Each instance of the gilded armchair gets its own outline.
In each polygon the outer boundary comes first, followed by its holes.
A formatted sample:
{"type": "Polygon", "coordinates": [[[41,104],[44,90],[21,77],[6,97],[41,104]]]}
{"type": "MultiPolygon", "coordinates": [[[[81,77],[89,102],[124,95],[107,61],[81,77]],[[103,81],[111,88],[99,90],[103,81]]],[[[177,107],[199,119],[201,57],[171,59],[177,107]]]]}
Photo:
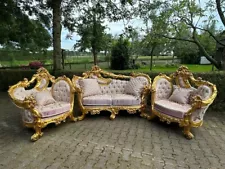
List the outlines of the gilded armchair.
{"type": "Polygon", "coordinates": [[[183,132],[187,139],[191,139],[195,136],[191,132],[191,127],[199,127],[203,124],[203,120],[205,113],[208,108],[213,102],[217,94],[217,90],[215,85],[207,81],[201,80],[201,78],[195,79],[192,73],[185,66],[181,66],[177,71],[169,76],[164,75],[166,74],[161,74],[155,77],[153,83],[152,87],[151,106],[152,114],[147,118],[151,119],[158,115],[161,121],[166,121],[169,125],[169,123],[174,122],[179,123],[179,127],[184,127],[183,132]]]}
{"type": "Polygon", "coordinates": [[[32,76],[31,80],[25,79],[10,87],[8,91],[10,97],[14,104],[18,107],[22,109],[21,113],[24,126],[35,129],[35,134],[32,135],[31,140],[34,141],[38,140],[43,134],[42,129],[51,123],[60,124],[63,120],[64,122],[68,116],[72,121],[76,120],[73,115],[73,108],[74,98],[73,93],[75,91],[70,79],[65,76],[59,77],[56,80],[54,76],[50,75],[48,71],[44,68],[38,68],[37,73],[32,76]],[[30,89],[26,89],[32,84],[34,84],[34,87],[30,89]],[[52,85],[49,88],[49,83],[52,85]]]}

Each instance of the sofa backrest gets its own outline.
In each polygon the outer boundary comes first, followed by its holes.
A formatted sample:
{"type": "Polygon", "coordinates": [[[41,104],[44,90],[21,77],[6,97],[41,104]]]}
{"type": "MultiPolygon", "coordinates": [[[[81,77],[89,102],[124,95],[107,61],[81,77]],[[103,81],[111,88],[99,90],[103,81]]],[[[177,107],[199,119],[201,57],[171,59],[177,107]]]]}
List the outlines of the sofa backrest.
{"type": "Polygon", "coordinates": [[[134,73],[129,76],[125,75],[117,74],[115,74],[101,70],[98,66],[94,66],[91,71],[88,71],[83,73],[83,77],[74,76],[72,80],[73,83],[76,89],[80,90],[81,89],[80,80],[88,78],[95,79],[96,79],[99,84],[102,94],[123,94],[125,93],[125,89],[131,78],[135,78],[143,84],[143,86],[148,86],[150,89],[151,84],[151,80],[149,76],[145,74],[140,73],[134,74],[134,73]]]}

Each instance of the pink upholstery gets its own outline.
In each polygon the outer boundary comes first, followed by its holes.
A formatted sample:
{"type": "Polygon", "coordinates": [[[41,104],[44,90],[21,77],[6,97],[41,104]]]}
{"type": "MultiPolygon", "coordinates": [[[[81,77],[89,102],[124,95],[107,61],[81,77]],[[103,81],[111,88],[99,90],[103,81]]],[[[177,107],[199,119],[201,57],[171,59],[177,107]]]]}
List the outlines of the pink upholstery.
{"type": "Polygon", "coordinates": [[[188,104],[189,102],[189,97],[192,91],[192,89],[190,88],[185,88],[177,87],[179,88],[175,88],[172,94],[169,98],[170,101],[176,102],[182,104],[188,104]]]}
{"type": "Polygon", "coordinates": [[[83,105],[112,105],[112,99],[110,95],[96,95],[94,96],[88,96],[83,98],[83,105]]]}
{"type": "Polygon", "coordinates": [[[212,90],[209,86],[203,85],[202,85],[198,87],[197,91],[198,95],[200,95],[202,100],[207,100],[212,94],[212,90]]]}
{"type": "Polygon", "coordinates": [[[14,97],[19,100],[23,101],[25,98],[26,97],[31,95],[35,95],[38,91],[35,89],[26,90],[22,87],[19,87],[15,89],[14,92],[14,97]]]}
{"type": "Polygon", "coordinates": [[[30,111],[29,111],[25,109],[26,110],[21,110],[22,120],[27,123],[33,123],[34,119],[34,118],[30,111]]]}
{"type": "Polygon", "coordinates": [[[191,109],[191,105],[187,104],[180,104],[167,100],[157,100],[154,105],[155,110],[156,110],[167,115],[168,115],[178,118],[183,118],[185,113],[189,111],[191,109]]]}
{"type": "Polygon", "coordinates": [[[156,86],[156,100],[167,99],[169,98],[172,93],[173,90],[172,85],[167,79],[163,78],[162,78],[158,80],[156,86]]]}
{"type": "Polygon", "coordinates": [[[40,82],[39,88],[41,89],[44,88],[47,82],[48,81],[44,78],[42,78],[40,82]]]}
{"type": "Polygon", "coordinates": [[[180,87],[184,88],[185,86],[184,79],[180,76],[177,78],[179,79],[179,83],[180,87]]]}
{"type": "Polygon", "coordinates": [[[96,79],[82,79],[79,81],[80,85],[81,86],[82,86],[83,95],[84,97],[89,96],[91,96],[101,94],[100,86],[99,85],[96,79]]]}
{"type": "Polygon", "coordinates": [[[62,114],[70,110],[70,103],[62,102],[58,102],[44,106],[36,106],[35,109],[39,111],[43,118],[50,117],[57,115],[62,114]]]}
{"type": "Polygon", "coordinates": [[[142,89],[143,91],[144,83],[142,81],[136,78],[131,78],[130,80],[125,87],[125,92],[126,94],[130,94],[136,96],[140,96],[141,94],[142,89]]]}
{"type": "Polygon", "coordinates": [[[141,99],[137,97],[131,95],[123,94],[116,94],[112,95],[112,105],[140,105],[141,99]]]}
{"type": "Polygon", "coordinates": [[[55,83],[52,87],[52,92],[53,98],[57,101],[59,101],[68,102],[66,103],[70,102],[71,99],[70,96],[71,91],[69,90],[71,90],[69,85],[66,81],[62,80],[59,80],[59,81],[55,83]]]}
{"type": "Polygon", "coordinates": [[[38,105],[41,106],[42,106],[54,103],[56,102],[52,96],[49,90],[45,90],[43,91],[37,92],[34,97],[35,97],[35,101],[36,100],[38,105]]]}
{"type": "Polygon", "coordinates": [[[101,90],[101,93],[104,94],[123,94],[126,86],[128,82],[129,81],[123,80],[121,80],[113,79],[109,85],[104,85],[100,86],[101,90]]]}

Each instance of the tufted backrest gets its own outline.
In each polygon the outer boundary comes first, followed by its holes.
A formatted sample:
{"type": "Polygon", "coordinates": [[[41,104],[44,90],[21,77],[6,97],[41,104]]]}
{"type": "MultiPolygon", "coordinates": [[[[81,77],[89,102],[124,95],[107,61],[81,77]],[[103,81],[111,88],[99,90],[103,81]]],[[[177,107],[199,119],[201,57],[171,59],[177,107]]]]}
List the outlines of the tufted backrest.
{"type": "Polygon", "coordinates": [[[71,98],[69,97],[71,97],[70,92],[71,92],[70,85],[64,80],[61,80],[57,81],[54,85],[53,83],[52,90],[52,94],[55,100],[58,101],[70,102],[71,98]]]}
{"type": "Polygon", "coordinates": [[[197,94],[200,95],[202,100],[206,100],[210,98],[212,94],[213,93],[211,88],[209,86],[205,85],[200,85],[197,90],[197,94]]]}
{"type": "Polygon", "coordinates": [[[123,94],[126,86],[128,82],[129,81],[124,80],[120,80],[114,79],[107,85],[100,85],[100,87],[102,94],[123,94]]]}
{"type": "Polygon", "coordinates": [[[169,98],[172,93],[173,88],[171,82],[170,82],[165,78],[160,78],[156,83],[156,100],[167,99],[169,98]]]}
{"type": "Polygon", "coordinates": [[[146,85],[150,85],[148,79],[146,77],[142,76],[136,76],[138,77],[134,77],[143,83],[142,84],[146,85]]]}

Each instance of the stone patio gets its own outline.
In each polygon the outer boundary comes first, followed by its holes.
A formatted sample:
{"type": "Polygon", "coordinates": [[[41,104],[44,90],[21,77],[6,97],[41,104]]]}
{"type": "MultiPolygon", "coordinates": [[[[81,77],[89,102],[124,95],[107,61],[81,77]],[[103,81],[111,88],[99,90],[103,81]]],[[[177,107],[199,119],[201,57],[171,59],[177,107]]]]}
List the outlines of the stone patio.
{"type": "Polygon", "coordinates": [[[22,126],[21,119],[18,108],[13,105],[6,93],[0,92],[0,168],[6,169],[36,169],[34,168],[43,169],[61,169],[66,168],[81,169],[127,169],[152,169],[163,169],[187,168],[196,169],[200,168],[207,169],[225,168],[225,113],[207,112],[203,126],[197,129],[192,129],[196,137],[192,140],[188,140],[183,137],[181,128],[176,124],[169,125],[161,122],[157,119],[151,122],[136,115],[128,115],[124,112],[113,121],[109,120],[109,113],[105,112],[103,115],[88,116],[84,120],[75,123],[67,122],[58,126],[50,125],[43,130],[44,134],[42,138],[36,142],[31,142],[30,138],[33,133],[33,129],[27,129],[22,126]]]}

